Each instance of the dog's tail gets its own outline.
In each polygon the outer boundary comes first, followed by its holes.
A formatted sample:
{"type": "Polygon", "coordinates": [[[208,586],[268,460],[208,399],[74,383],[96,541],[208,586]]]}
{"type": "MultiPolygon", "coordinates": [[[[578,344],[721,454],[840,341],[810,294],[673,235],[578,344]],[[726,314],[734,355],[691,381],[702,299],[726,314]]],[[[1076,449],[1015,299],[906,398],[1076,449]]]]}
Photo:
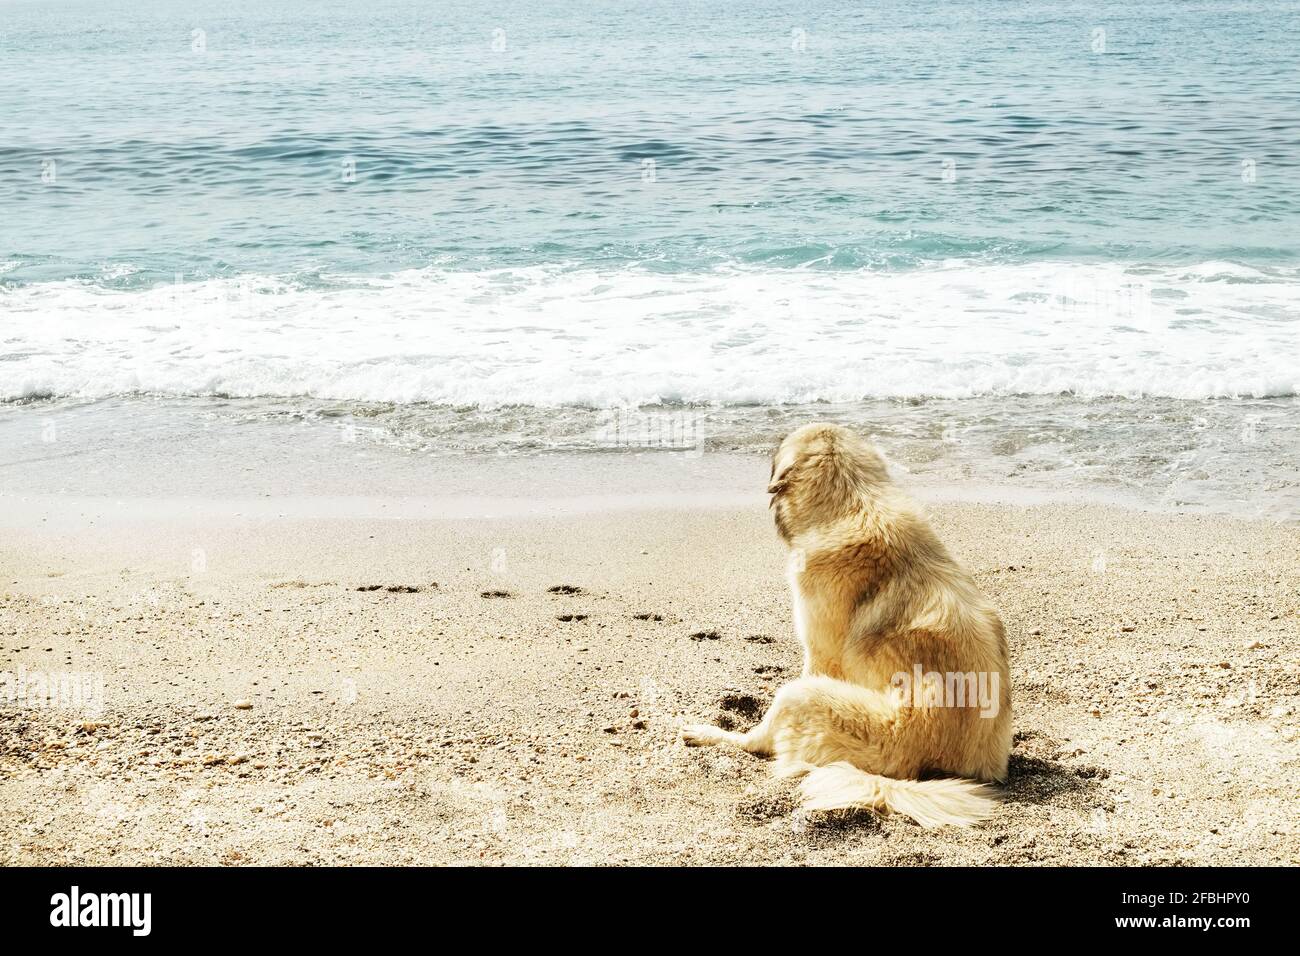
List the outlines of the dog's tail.
{"type": "Polygon", "coordinates": [[[946,825],[970,826],[990,816],[996,807],[996,793],[992,788],[967,779],[901,780],[865,772],[849,763],[840,761],[826,766],[803,765],[790,769],[794,773],[804,773],[800,788],[803,810],[820,811],[860,808],[905,815],[926,828],[946,825]]]}

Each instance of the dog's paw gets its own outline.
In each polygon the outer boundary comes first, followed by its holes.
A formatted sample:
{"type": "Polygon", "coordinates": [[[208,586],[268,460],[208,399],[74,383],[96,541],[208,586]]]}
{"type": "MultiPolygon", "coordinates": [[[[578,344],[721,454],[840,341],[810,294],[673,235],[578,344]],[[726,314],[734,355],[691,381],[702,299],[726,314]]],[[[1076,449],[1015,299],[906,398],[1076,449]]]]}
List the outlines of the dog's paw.
{"type": "Polygon", "coordinates": [[[683,726],[680,730],[681,739],[688,746],[704,746],[715,745],[720,741],[722,732],[717,727],[696,724],[683,726]]]}

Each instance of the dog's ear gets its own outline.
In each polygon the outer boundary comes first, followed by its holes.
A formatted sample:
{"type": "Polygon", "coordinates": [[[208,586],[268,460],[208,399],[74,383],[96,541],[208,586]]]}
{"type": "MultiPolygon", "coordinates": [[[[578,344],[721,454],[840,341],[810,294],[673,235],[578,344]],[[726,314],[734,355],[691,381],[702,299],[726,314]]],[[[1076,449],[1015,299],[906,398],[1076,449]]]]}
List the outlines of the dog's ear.
{"type": "Polygon", "coordinates": [[[776,495],[785,491],[789,484],[797,463],[797,459],[784,467],[778,475],[776,471],[776,461],[774,458],[771,478],[767,490],[768,494],[776,495]]]}

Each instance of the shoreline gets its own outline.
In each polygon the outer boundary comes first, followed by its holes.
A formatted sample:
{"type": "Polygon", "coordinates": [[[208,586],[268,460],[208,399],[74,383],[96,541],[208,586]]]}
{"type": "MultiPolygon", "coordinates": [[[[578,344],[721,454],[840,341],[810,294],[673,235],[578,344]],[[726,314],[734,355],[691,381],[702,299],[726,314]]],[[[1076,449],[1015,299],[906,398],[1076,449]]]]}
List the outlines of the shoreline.
{"type": "MultiPolygon", "coordinates": [[[[655,511],[723,511],[731,509],[766,509],[766,493],[730,488],[713,491],[694,488],[672,491],[644,489],[600,494],[583,490],[567,495],[522,496],[476,495],[405,496],[399,495],[297,495],[160,497],[29,494],[0,491],[0,527],[15,531],[98,523],[137,524],[183,520],[331,520],[437,521],[517,519],[655,511]]],[[[1044,506],[1080,506],[1167,517],[1192,516],[1277,527],[1300,527],[1300,517],[1273,519],[1204,507],[1162,505],[1140,495],[1097,487],[1064,489],[1005,484],[959,484],[951,481],[910,483],[906,474],[895,479],[911,498],[924,507],[952,505],[989,505],[1023,509],[1044,506]]],[[[732,456],[760,487],[768,459],[757,455],[732,456]]],[[[482,464],[470,464],[471,472],[482,464]]]]}
{"type": "MultiPolygon", "coordinates": [[[[573,515],[648,510],[765,508],[770,454],[754,449],[669,451],[656,448],[441,454],[385,445],[340,443],[336,434],[283,427],[210,436],[197,429],[184,435],[109,434],[95,442],[75,432],[44,444],[30,428],[20,433],[12,421],[0,423],[0,438],[26,439],[28,445],[10,444],[18,453],[0,463],[0,528],[35,528],[50,522],[259,518],[336,518],[412,520],[573,515]]],[[[895,482],[922,505],[987,504],[1021,507],[1080,504],[1151,514],[1208,516],[1294,527],[1300,524],[1300,510],[1253,512],[1247,499],[1184,502],[1145,489],[1092,481],[1064,482],[1059,476],[992,479],[931,473],[886,455],[895,482]]]]}
{"type": "MultiPolygon", "coordinates": [[[[536,501],[550,511],[624,509],[641,504],[739,505],[762,499],[770,451],[781,434],[812,419],[839,421],[868,436],[887,457],[899,481],[919,498],[1024,504],[1084,501],[1148,511],[1229,515],[1285,523],[1300,521],[1300,401],[1181,403],[1012,397],[918,403],[890,402],[757,408],[658,408],[625,414],[619,410],[512,408],[489,410],[354,405],[307,400],[173,400],[143,398],[0,407],[0,503],[55,494],[78,508],[97,498],[158,500],[172,512],[177,501],[340,499],[335,509],[357,508],[341,499],[402,502],[401,513],[417,515],[487,510],[513,498],[510,514],[530,513],[536,501]],[[674,451],[667,439],[686,434],[696,446],[674,451]]],[[[361,508],[375,515],[396,506],[361,508]]]]}

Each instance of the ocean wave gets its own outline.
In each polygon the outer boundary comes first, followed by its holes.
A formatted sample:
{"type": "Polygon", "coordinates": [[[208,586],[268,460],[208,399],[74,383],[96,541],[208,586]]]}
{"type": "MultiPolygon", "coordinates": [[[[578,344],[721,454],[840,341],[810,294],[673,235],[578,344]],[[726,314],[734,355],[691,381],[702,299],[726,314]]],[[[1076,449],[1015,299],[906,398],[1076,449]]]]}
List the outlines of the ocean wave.
{"type": "Polygon", "coordinates": [[[919,270],[825,272],[748,267],[679,275],[560,266],[468,271],[428,268],[369,278],[252,276],[127,290],[79,280],[0,287],[0,400],[17,401],[53,396],[95,398],[138,393],[178,396],[287,397],[484,407],[511,405],[609,407],[661,403],[775,404],[1011,394],[1178,398],[1277,397],[1300,393],[1300,272],[1215,262],[1186,265],[1044,263],[1000,264],[954,261],[919,270]]]}

